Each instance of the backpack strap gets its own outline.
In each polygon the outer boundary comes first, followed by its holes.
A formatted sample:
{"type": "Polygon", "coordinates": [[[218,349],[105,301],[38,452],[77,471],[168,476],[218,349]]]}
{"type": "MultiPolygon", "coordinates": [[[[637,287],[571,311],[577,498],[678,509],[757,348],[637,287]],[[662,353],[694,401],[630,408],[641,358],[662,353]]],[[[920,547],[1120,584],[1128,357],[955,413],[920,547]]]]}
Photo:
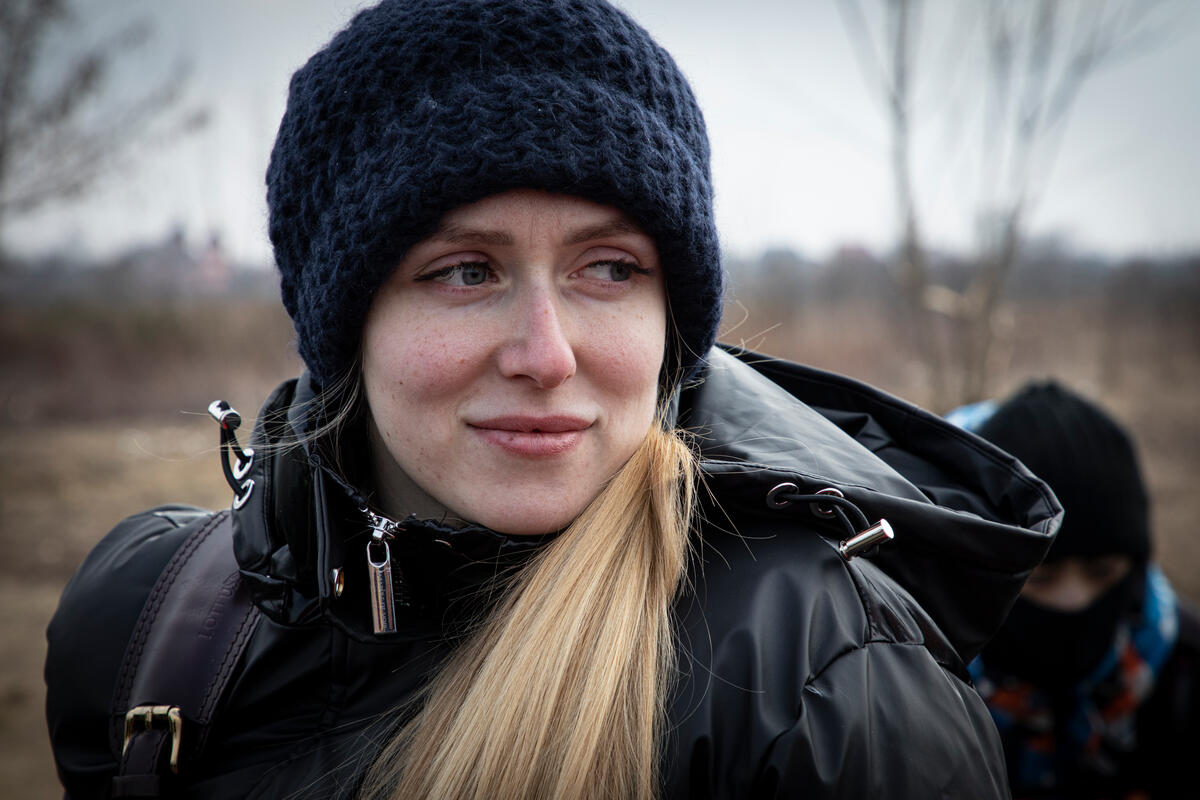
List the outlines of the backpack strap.
{"type": "Polygon", "coordinates": [[[167,787],[182,765],[196,760],[201,753],[217,707],[261,616],[242,582],[232,547],[232,515],[222,510],[194,528],[160,574],[145,603],[127,647],[114,696],[113,741],[119,744],[120,768],[112,783],[111,797],[158,797],[168,793],[167,787]]]}

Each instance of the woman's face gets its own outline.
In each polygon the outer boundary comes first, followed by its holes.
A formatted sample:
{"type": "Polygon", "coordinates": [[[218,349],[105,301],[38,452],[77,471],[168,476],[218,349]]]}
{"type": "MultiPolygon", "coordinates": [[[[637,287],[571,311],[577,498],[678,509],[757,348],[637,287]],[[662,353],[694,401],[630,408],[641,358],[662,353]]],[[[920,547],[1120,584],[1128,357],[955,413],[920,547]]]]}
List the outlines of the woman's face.
{"type": "Polygon", "coordinates": [[[419,487],[460,517],[512,535],[543,533],[567,526],[632,454],[653,424],[666,335],[665,287],[655,243],[618,210],[575,197],[521,189],[493,196],[447,213],[436,232],[413,247],[373,298],[363,332],[363,371],[366,396],[382,447],[375,459],[390,457],[419,487]]]}

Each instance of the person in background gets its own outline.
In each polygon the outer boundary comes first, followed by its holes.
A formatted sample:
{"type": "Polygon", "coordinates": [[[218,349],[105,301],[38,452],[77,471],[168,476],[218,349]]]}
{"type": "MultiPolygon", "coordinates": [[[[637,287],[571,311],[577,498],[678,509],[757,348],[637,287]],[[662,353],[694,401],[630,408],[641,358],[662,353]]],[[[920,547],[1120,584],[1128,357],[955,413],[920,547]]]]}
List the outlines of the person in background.
{"type": "Polygon", "coordinates": [[[1148,497],[1131,439],[1120,425],[1094,404],[1054,382],[1031,382],[1002,404],[981,404],[958,415],[977,433],[1011,453],[1051,486],[1065,509],[1064,523],[1043,564],[1034,570],[1001,630],[970,668],[1001,734],[1014,797],[1129,798],[1196,796],[1196,785],[1190,777],[1191,760],[1200,745],[1200,615],[1177,596],[1162,571],[1153,562],[1148,497]]]}

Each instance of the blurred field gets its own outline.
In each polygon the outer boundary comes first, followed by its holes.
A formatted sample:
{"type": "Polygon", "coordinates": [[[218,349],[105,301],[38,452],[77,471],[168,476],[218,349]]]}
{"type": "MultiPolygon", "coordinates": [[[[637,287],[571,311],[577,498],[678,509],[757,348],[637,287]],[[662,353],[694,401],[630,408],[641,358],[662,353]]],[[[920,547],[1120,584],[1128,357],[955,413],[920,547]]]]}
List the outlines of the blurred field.
{"type": "MultiPolygon", "coordinates": [[[[125,514],[162,502],[179,501],[217,508],[230,502],[216,455],[217,430],[203,410],[213,398],[227,398],[249,420],[269,389],[299,371],[290,323],[276,304],[215,303],[116,312],[95,307],[0,308],[0,596],[7,621],[0,639],[0,796],[54,797],[59,795],[42,720],[44,629],[63,585],[91,545],[125,514]]],[[[1200,315],[1193,307],[1174,312],[1082,302],[1071,305],[1030,306],[1010,313],[994,393],[1005,393],[1029,377],[1055,375],[1108,407],[1131,427],[1139,442],[1152,491],[1160,561],[1184,595],[1200,598],[1200,491],[1200,315]]],[[[893,316],[877,304],[850,301],[774,308],[746,299],[729,307],[725,340],[846,373],[924,403],[922,372],[893,316]]]]}
{"type": "Polygon", "coordinates": [[[45,731],[41,670],[45,654],[44,632],[63,586],[88,550],[116,522],[133,511],[165,502],[185,502],[216,509],[231,502],[217,457],[217,427],[204,410],[212,399],[227,399],[250,420],[271,387],[299,372],[290,322],[278,304],[221,302],[204,305],[111,311],[92,306],[0,308],[0,553],[0,602],[6,621],[0,640],[0,797],[61,798],[45,731]]]}

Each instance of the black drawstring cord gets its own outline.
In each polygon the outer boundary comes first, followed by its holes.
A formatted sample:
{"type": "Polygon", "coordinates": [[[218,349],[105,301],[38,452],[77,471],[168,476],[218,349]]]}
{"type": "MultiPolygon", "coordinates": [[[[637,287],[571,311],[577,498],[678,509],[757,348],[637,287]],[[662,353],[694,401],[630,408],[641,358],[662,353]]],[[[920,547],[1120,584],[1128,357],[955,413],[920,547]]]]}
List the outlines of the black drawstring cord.
{"type": "Polygon", "coordinates": [[[767,494],[766,503],[769,508],[782,509],[794,503],[808,503],[815,514],[820,517],[837,519],[847,533],[847,538],[838,543],[837,550],[842,557],[847,560],[872,550],[877,544],[894,539],[894,533],[889,523],[883,518],[871,525],[865,515],[857,505],[844,497],[840,491],[831,487],[812,494],[802,494],[796,483],[784,482],[773,487],[767,494]]]}
{"type": "Polygon", "coordinates": [[[235,494],[233,508],[238,509],[248,500],[254,488],[255,482],[248,475],[253,464],[254,450],[250,448],[243,448],[238,441],[235,431],[241,425],[242,419],[239,413],[224,400],[215,400],[208,407],[209,414],[219,423],[220,434],[221,464],[225,479],[235,494]]]}
{"type": "Polygon", "coordinates": [[[866,517],[856,504],[839,495],[829,493],[815,494],[805,494],[784,490],[775,494],[774,499],[778,502],[810,503],[816,506],[815,510],[820,516],[837,517],[850,536],[870,526],[866,517]]]}
{"type": "Polygon", "coordinates": [[[366,498],[351,484],[342,477],[337,471],[326,466],[316,449],[307,447],[307,461],[310,467],[324,474],[337,484],[357,508],[364,509],[371,507],[366,498]]]}

